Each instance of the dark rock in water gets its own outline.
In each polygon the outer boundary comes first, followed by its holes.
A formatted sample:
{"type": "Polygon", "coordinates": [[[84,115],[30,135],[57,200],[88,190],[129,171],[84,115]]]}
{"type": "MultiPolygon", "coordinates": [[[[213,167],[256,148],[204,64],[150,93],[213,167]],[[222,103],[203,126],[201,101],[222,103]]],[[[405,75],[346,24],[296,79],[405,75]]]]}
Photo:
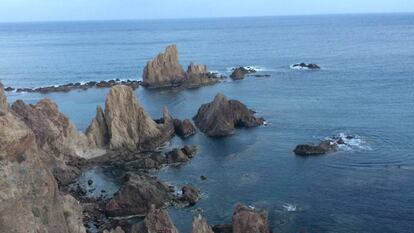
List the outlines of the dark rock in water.
{"type": "Polygon", "coordinates": [[[178,119],[174,119],[174,123],[175,131],[177,135],[183,138],[187,138],[195,134],[196,132],[195,126],[194,126],[190,120],[186,119],[182,121],[178,119]]]}
{"type": "Polygon", "coordinates": [[[215,233],[232,233],[233,231],[233,229],[232,224],[217,224],[219,225],[214,225],[212,229],[215,233]]]}
{"type": "Polygon", "coordinates": [[[178,233],[178,231],[171,219],[166,210],[158,209],[157,209],[155,205],[151,205],[150,209],[148,214],[142,222],[137,224],[133,225],[131,231],[129,232],[136,233],[178,233]]]}
{"type": "Polygon", "coordinates": [[[294,152],[296,155],[303,156],[312,156],[323,155],[325,154],[333,151],[336,150],[337,146],[337,144],[332,142],[328,140],[324,141],[323,141],[318,145],[313,145],[305,144],[299,145],[295,148],[294,152]]]}
{"type": "Polygon", "coordinates": [[[312,70],[316,70],[320,69],[320,66],[316,64],[311,64],[313,63],[309,64],[303,63],[300,63],[292,65],[293,68],[308,69],[312,70]]]}
{"type": "Polygon", "coordinates": [[[199,179],[203,180],[207,180],[208,178],[205,176],[203,175],[199,177],[201,178],[199,179]]]}
{"type": "Polygon", "coordinates": [[[4,89],[6,90],[4,91],[14,91],[15,89],[16,88],[8,87],[4,89]]]}
{"type": "Polygon", "coordinates": [[[256,73],[256,70],[252,68],[247,67],[239,67],[234,69],[231,75],[229,76],[234,80],[239,80],[244,79],[244,76],[248,74],[256,73]]]}
{"type": "Polygon", "coordinates": [[[198,65],[191,63],[185,72],[179,62],[178,50],[175,45],[171,45],[166,48],[165,53],[160,53],[157,57],[147,63],[146,67],[144,68],[143,79],[143,85],[149,88],[181,87],[188,88],[193,88],[216,83],[221,79],[217,75],[210,73],[205,65],[198,65]]]}
{"type": "Polygon", "coordinates": [[[90,186],[93,184],[93,180],[89,179],[87,183],[88,183],[89,187],[90,186]]]}
{"type": "Polygon", "coordinates": [[[174,149],[166,154],[167,159],[168,163],[173,164],[180,163],[184,163],[188,161],[192,158],[194,157],[194,156],[197,152],[197,147],[195,146],[187,146],[186,144],[186,146],[180,149],[174,149]]]}
{"type": "Polygon", "coordinates": [[[128,180],[107,204],[105,210],[109,216],[125,216],[136,215],[143,216],[148,214],[152,205],[153,205],[157,208],[162,208],[170,203],[171,199],[168,186],[163,183],[156,178],[145,174],[135,174],[128,176],[128,180]]]}
{"type": "Polygon", "coordinates": [[[197,217],[196,215],[193,219],[192,226],[192,233],[214,233],[211,227],[208,225],[206,220],[205,220],[199,213],[197,217]]]}
{"type": "Polygon", "coordinates": [[[201,194],[199,190],[194,187],[190,185],[187,185],[182,188],[182,194],[181,201],[188,203],[190,205],[195,205],[198,200],[200,200],[201,196],[201,194]]]}
{"type": "Polygon", "coordinates": [[[268,213],[264,211],[260,211],[256,209],[245,206],[241,204],[237,204],[234,211],[232,219],[233,227],[233,233],[269,233],[271,232],[269,228],[268,219],[268,213]]]}
{"type": "Polygon", "coordinates": [[[221,93],[216,95],[213,102],[207,104],[203,104],[199,109],[197,114],[194,118],[195,123],[200,130],[209,136],[225,136],[229,135],[234,134],[235,128],[244,127],[249,128],[258,126],[264,124],[264,118],[256,118],[253,111],[249,109],[243,104],[239,101],[235,100],[229,100],[221,93]]]}
{"type": "Polygon", "coordinates": [[[249,76],[261,78],[259,77],[271,77],[271,75],[267,74],[253,74],[255,75],[249,75],[249,76]]]}

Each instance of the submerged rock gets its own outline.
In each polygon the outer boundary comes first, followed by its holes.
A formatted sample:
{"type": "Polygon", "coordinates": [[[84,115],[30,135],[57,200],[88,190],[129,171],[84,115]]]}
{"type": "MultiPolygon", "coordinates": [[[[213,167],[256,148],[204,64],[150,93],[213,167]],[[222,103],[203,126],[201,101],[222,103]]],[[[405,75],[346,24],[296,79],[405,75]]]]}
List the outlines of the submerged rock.
{"type": "Polygon", "coordinates": [[[239,203],[235,208],[232,219],[233,229],[233,233],[269,233],[271,232],[269,228],[268,219],[268,213],[263,211],[263,212],[256,209],[247,207],[239,203]]]}
{"type": "Polygon", "coordinates": [[[199,109],[197,114],[194,118],[195,123],[200,130],[209,136],[225,136],[229,135],[234,134],[235,128],[242,127],[250,128],[251,127],[255,127],[264,124],[264,118],[256,118],[253,111],[248,109],[246,106],[239,101],[235,100],[229,100],[221,93],[216,95],[213,102],[207,104],[203,104],[199,109]]]}
{"type": "Polygon", "coordinates": [[[176,45],[171,45],[166,48],[165,53],[160,53],[156,58],[148,62],[143,73],[143,85],[150,88],[177,87],[192,88],[215,83],[219,81],[219,77],[209,72],[205,65],[198,65],[191,63],[188,68],[187,73],[179,63],[178,51],[176,45]]]}
{"type": "Polygon", "coordinates": [[[192,233],[214,233],[211,227],[208,225],[206,220],[199,214],[199,215],[193,218],[192,227],[192,233]]]}
{"type": "Polygon", "coordinates": [[[240,67],[233,69],[233,71],[231,75],[229,76],[234,80],[239,80],[244,79],[245,75],[249,74],[256,73],[256,70],[252,68],[240,67]]]}
{"type": "Polygon", "coordinates": [[[182,121],[178,119],[174,119],[174,121],[175,133],[182,138],[187,138],[195,134],[196,133],[196,129],[195,127],[190,120],[186,119],[182,121]]]}
{"type": "Polygon", "coordinates": [[[143,216],[147,215],[150,210],[150,208],[153,204],[156,208],[161,208],[169,204],[172,200],[168,186],[163,183],[156,178],[145,174],[134,174],[129,176],[127,181],[108,203],[105,209],[106,213],[110,216],[125,216],[136,215],[143,216]]]}
{"type": "Polygon", "coordinates": [[[101,146],[107,143],[106,147],[112,150],[145,151],[155,150],[171,138],[174,133],[174,128],[173,121],[166,108],[164,110],[162,123],[159,124],[150,118],[133,93],[132,88],[122,85],[117,85],[112,88],[106,99],[105,110],[105,114],[98,106],[96,117],[92,122],[86,134],[92,145],[101,146]]]}
{"type": "Polygon", "coordinates": [[[303,144],[299,145],[294,149],[294,153],[297,155],[302,156],[314,156],[323,155],[337,150],[338,149],[338,145],[341,145],[345,143],[342,138],[338,137],[340,138],[334,138],[329,140],[325,140],[321,141],[318,145],[303,144]]]}

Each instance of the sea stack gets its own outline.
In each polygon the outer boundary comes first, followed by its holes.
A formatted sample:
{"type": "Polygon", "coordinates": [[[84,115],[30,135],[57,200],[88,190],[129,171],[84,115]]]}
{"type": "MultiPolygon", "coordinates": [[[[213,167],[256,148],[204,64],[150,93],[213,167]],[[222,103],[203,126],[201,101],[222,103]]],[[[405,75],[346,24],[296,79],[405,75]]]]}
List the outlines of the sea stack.
{"type": "Polygon", "coordinates": [[[176,45],[170,45],[166,48],[164,53],[160,53],[157,57],[147,63],[143,73],[143,81],[142,85],[149,88],[168,88],[175,87],[192,88],[215,83],[219,81],[219,77],[209,72],[207,66],[192,63],[191,62],[186,72],[179,62],[179,57],[176,45]]]}
{"type": "Polygon", "coordinates": [[[133,152],[154,150],[170,139],[174,133],[174,127],[173,120],[168,113],[168,109],[164,108],[162,122],[158,123],[153,120],[146,112],[133,93],[132,88],[122,85],[117,85],[112,88],[106,99],[105,112],[103,113],[102,109],[98,107],[96,117],[92,122],[86,133],[89,140],[92,145],[108,147],[108,149],[118,151],[129,151],[133,152]]]}
{"type": "Polygon", "coordinates": [[[217,94],[212,102],[202,105],[199,109],[197,115],[193,118],[198,128],[208,136],[217,137],[230,135],[235,133],[235,129],[241,127],[247,127],[245,128],[255,127],[263,124],[265,119],[255,117],[253,111],[247,108],[244,104],[239,101],[235,100],[228,100],[227,97],[220,93],[217,94]]]}

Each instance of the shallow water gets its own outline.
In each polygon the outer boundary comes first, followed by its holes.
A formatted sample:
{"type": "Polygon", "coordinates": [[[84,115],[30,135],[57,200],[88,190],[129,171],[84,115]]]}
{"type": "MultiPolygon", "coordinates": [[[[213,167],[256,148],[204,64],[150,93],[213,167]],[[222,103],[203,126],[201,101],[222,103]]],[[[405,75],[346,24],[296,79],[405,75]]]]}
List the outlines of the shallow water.
{"type": "MultiPolygon", "coordinates": [[[[226,81],[217,85],[182,91],[153,90],[137,89],[136,94],[149,113],[155,118],[162,116],[162,107],[167,105],[174,117],[189,118],[195,115],[199,106],[212,100],[217,92],[222,92],[229,97],[240,100],[267,120],[269,125],[247,130],[238,130],[235,136],[219,139],[211,139],[200,133],[185,141],[175,137],[169,145],[198,144],[200,153],[189,164],[176,168],[165,168],[158,173],[162,179],[177,185],[189,183],[201,188],[205,196],[195,207],[178,210],[171,208],[170,213],[181,232],[189,232],[193,212],[198,208],[202,208],[209,223],[214,224],[231,221],[233,207],[238,201],[268,210],[274,232],[297,232],[303,229],[309,232],[414,232],[414,146],[411,142],[414,135],[414,42],[414,14],[397,15],[370,15],[254,18],[200,20],[58,23],[36,24],[0,24],[0,50],[7,56],[0,56],[0,78],[6,86],[26,87],[39,86],[85,80],[97,80],[119,78],[139,78],[146,61],[162,50],[168,43],[177,43],[183,65],[192,60],[209,65],[210,69],[228,74],[229,68],[239,65],[259,66],[262,74],[272,74],[266,78],[249,77],[241,81],[226,81]],[[299,143],[317,143],[320,139],[342,133],[356,135],[361,139],[356,145],[325,156],[306,159],[294,156],[292,150],[299,143]],[[311,62],[322,65],[321,71],[291,70],[290,65],[299,62],[311,62]],[[209,177],[205,182],[200,179],[200,174],[209,177]]],[[[95,114],[95,105],[104,103],[108,89],[92,90],[43,95],[9,93],[9,102],[19,98],[31,103],[45,97],[53,99],[80,129],[85,130],[95,114]]]]}

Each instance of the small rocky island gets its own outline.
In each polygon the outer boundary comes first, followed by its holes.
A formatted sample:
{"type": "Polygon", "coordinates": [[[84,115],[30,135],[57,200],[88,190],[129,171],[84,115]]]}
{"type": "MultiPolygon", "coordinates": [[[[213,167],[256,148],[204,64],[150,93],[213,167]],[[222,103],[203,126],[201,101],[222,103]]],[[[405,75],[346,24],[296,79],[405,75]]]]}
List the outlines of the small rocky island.
{"type": "Polygon", "coordinates": [[[263,118],[258,118],[254,116],[255,112],[247,108],[244,104],[239,101],[235,100],[228,100],[227,97],[220,93],[217,94],[212,102],[202,105],[199,109],[197,115],[193,118],[198,128],[207,135],[213,137],[227,136],[234,134],[236,128],[244,127],[248,128],[255,127],[261,125],[265,122],[263,118]]]}
{"type": "Polygon", "coordinates": [[[310,63],[309,64],[305,63],[296,63],[298,64],[294,64],[290,67],[293,69],[310,70],[319,70],[322,68],[319,65],[310,63]]]}
{"type": "Polygon", "coordinates": [[[206,85],[214,84],[220,81],[223,77],[219,76],[216,74],[209,72],[207,66],[198,64],[190,63],[186,72],[179,62],[178,51],[176,45],[171,45],[166,48],[165,53],[160,53],[157,57],[147,63],[144,69],[143,76],[143,81],[142,85],[149,88],[172,88],[176,87],[189,88],[194,88],[206,85]]]}

